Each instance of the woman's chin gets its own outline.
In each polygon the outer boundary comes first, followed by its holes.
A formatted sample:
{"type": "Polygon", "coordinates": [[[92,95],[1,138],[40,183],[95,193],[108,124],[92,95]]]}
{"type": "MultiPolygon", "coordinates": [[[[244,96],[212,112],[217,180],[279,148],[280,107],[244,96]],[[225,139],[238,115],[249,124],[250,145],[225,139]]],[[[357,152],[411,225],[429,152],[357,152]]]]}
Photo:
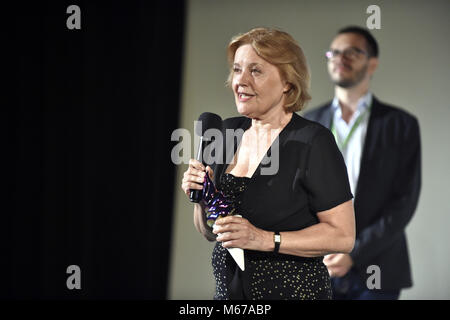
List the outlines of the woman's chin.
{"type": "Polygon", "coordinates": [[[241,104],[238,104],[237,106],[237,110],[240,115],[244,116],[249,117],[252,112],[251,108],[247,108],[249,107],[241,104]]]}

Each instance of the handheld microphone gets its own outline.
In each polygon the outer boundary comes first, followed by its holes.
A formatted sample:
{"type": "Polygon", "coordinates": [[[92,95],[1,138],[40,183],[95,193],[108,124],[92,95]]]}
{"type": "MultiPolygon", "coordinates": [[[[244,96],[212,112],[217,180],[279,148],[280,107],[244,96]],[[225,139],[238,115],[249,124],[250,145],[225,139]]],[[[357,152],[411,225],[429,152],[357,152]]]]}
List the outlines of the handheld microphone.
{"type": "MultiPolygon", "coordinates": [[[[204,149],[209,141],[204,137],[205,132],[210,129],[215,129],[222,130],[222,121],[221,117],[216,114],[208,112],[205,112],[200,115],[195,127],[195,131],[196,135],[200,136],[200,140],[199,147],[197,154],[196,160],[201,161],[204,166],[205,164],[202,155],[204,149]]],[[[202,194],[203,190],[190,190],[190,194],[189,197],[190,201],[195,203],[199,203],[202,198],[202,194]]]]}

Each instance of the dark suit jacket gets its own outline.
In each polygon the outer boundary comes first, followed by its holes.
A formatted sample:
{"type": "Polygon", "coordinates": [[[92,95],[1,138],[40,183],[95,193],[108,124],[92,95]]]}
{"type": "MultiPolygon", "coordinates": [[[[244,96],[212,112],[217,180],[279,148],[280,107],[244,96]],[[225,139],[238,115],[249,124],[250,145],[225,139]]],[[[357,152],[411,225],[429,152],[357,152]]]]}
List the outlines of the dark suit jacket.
{"type": "MultiPolygon", "coordinates": [[[[412,281],[405,232],[405,228],[412,217],[417,205],[421,184],[421,150],[418,120],[413,116],[395,107],[383,104],[374,97],[362,155],[359,179],[356,189],[354,202],[357,233],[355,247],[351,253],[354,263],[353,271],[357,273],[361,281],[361,285],[365,286],[368,278],[367,267],[371,265],[376,265],[380,267],[381,275],[381,289],[386,290],[403,288],[412,286],[412,281]]],[[[329,128],[332,115],[331,111],[330,102],[306,114],[305,118],[316,121],[329,128]]]]}

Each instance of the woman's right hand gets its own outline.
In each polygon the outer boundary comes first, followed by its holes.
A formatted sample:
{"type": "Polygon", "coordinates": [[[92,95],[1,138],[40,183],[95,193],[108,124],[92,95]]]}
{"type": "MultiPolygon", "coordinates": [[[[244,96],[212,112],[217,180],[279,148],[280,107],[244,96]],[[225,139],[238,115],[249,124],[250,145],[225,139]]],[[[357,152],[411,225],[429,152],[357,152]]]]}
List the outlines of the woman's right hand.
{"type": "Polygon", "coordinates": [[[213,179],[213,170],[207,165],[206,169],[202,163],[195,159],[190,159],[188,169],[184,173],[181,186],[182,189],[187,196],[189,196],[191,190],[203,190],[203,183],[205,175],[205,169],[208,173],[210,178],[213,179]]]}
{"type": "MultiPolygon", "coordinates": [[[[190,159],[188,169],[184,173],[181,187],[185,194],[189,197],[190,193],[190,190],[203,190],[203,183],[205,175],[205,171],[208,172],[210,178],[213,179],[213,170],[209,166],[205,168],[202,163],[194,159],[190,159]]],[[[194,203],[194,224],[197,230],[202,234],[210,241],[215,241],[216,237],[217,236],[212,233],[212,229],[207,225],[206,219],[205,208],[201,201],[200,203],[194,203]]]]}

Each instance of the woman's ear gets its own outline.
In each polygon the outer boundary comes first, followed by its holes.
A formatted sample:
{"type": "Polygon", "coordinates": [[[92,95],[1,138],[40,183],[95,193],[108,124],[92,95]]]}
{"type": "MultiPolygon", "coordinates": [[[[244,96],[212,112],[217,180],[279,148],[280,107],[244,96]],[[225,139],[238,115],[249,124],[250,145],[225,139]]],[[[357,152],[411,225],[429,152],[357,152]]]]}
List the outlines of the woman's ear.
{"type": "Polygon", "coordinates": [[[284,88],[283,92],[284,94],[288,93],[291,89],[292,87],[290,83],[288,82],[286,82],[284,88]]]}

